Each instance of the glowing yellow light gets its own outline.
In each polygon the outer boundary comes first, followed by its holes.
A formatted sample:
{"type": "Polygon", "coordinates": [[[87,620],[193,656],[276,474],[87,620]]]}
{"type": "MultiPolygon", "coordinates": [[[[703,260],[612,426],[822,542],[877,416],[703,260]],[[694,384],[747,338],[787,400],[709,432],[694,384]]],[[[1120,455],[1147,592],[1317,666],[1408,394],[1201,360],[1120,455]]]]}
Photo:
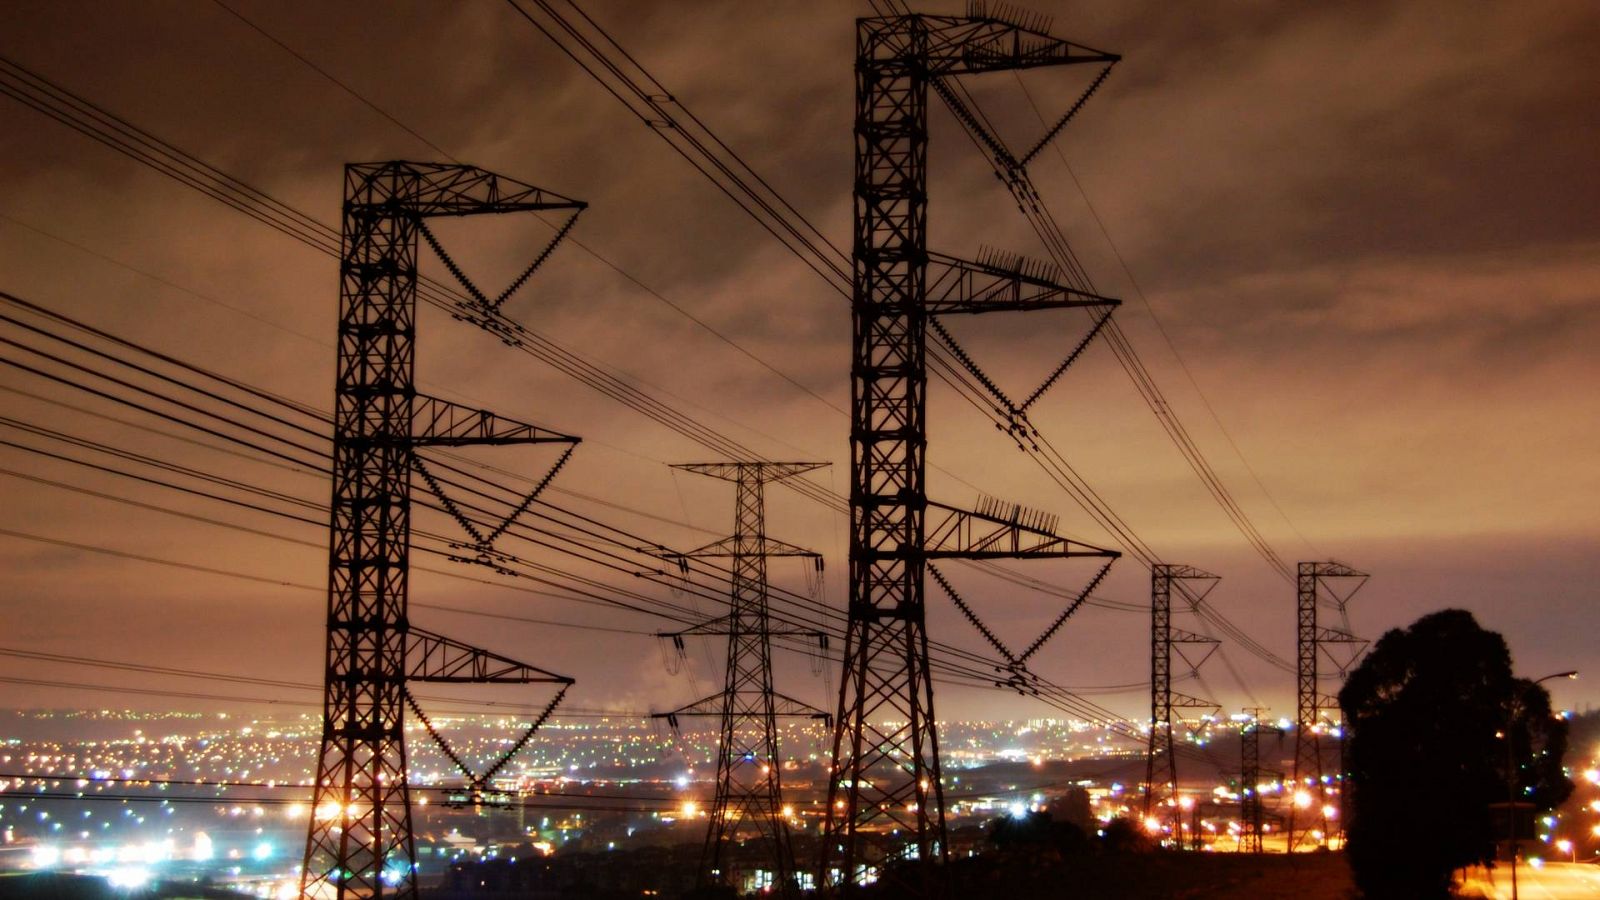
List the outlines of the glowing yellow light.
{"type": "Polygon", "coordinates": [[[698,814],[698,804],[693,801],[686,801],[682,804],[681,813],[684,818],[692,818],[698,814]]]}
{"type": "Polygon", "coordinates": [[[795,813],[793,805],[784,805],[781,811],[783,817],[788,818],[793,818],[795,813]]]}
{"type": "Polygon", "coordinates": [[[1336,818],[1338,812],[1337,808],[1331,805],[1324,805],[1322,808],[1322,813],[1325,818],[1336,818]]]}
{"type": "Polygon", "coordinates": [[[1309,792],[1302,789],[1295,792],[1293,796],[1294,807],[1301,809],[1306,809],[1310,808],[1312,802],[1312,798],[1309,792]]]}
{"type": "Polygon", "coordinates": [[[1194,798],[1187,796],[1181,796],[1178,801],[1179,806],[1186,811],[1192,809],[1195,804],[1194,798]]]}
{"type": "Polygon", "coordinates": [[[1161,831],[1161,823],[1155,817],[1148,817],[1144,823],[1146,830],[1152,833],[1157,833],[1161,831]]]}

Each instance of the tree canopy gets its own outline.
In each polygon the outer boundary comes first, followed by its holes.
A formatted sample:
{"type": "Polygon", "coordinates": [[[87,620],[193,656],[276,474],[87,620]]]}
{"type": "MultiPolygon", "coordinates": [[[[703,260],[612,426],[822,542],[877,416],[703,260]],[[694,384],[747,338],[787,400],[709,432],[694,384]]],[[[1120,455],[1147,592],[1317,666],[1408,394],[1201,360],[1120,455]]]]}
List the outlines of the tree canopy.
{"type": "Polygon", "coordinates": [[[1349,678],[1338,696],[1348,731],[1348,852],[1357,883],[1369,898],[1447,898],[1454,869],[1492,860],[1499,829],[1491,804],[1507,801],[1507,734],[1516,758],[1514,792],[1519,800],[1550,810],[1572,790],[1560,767],[1566,739],[1565,722],[1552,716],[1546,691],[1513,675],[1509,651],[1500,634],[1483,629],[1468,611],[1448,609],[1425,616],[1407,628],[1388,631],[1349,678]]]}

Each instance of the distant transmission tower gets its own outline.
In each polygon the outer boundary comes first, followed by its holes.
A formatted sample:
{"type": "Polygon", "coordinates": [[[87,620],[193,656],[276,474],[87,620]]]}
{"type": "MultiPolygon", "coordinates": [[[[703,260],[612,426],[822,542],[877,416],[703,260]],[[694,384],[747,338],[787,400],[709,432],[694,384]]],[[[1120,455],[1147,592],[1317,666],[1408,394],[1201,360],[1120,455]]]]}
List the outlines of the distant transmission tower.
{"type": "Polygon", "coordinates": [[[737,486],[734,535],[681,555],[685,558],[732,558],[731,610],[727,615],[681,631],[663,634],[678,642],[689,635],[725,635],[728,641],[724,690],[668,713],[656,714],[676,727],[679,716],[715,716],[721,720],[717,751],[717,783],[700,870],[701,883],[745,889],[733,876],[729,849],[743,831],[755,830],[764,846],[773,877],[772,885],[755,885],[788,896],[799,890],[790,835],[782,807],[780,777],[781,759],[776,724],[777,716],[804,716],[828,721],[828,713],[774,690],[770,648],[772,637],[797,636],[820,639],[819,632],[771,628],[768,606],[767,560],[772,557],[804,557],[819,559],[819,554],[768,537],[765,527],[763,486],[828,465],[821,463],[729,462],[676,465],[680,469],[732,482],[737,486]]]}
{"type": "Polygon", "coordinates": [[[1198,604],[1217,583],[1219,576],[1185,565],[1157,564],[1152,567],[1151,668],[1151,712],[1143,816],[1148,821],[1164,811],[1170,815],[1175,840],[1182,844],[1182,810],[1178,804],[1178,778],[1173,729],[1173,708],[1218,710],[1216,703],[1171,690],[1171,663],[1175,645],[1200,645],[1208,648],[1199,660],[1189,662],[1191,670],[1198,669],[1220,643],[1215,639],[1171,626],[1171,599],[1175,581],[1208,581],[1191,602],[1198,604]]]}
{"type": "MultiPolygon", "coordinates": [[[[942,315],[1084,307],[1101,311],[1102,325],[1117,301],[1063,287],[1051,269],[996,255],[975,263],[927,251],[927,94],[932,87],[960,117],[972,118],[947,83],[962,75],[1084,63],[1110,64],[1118,58],[1050,36],[1045,19],[973,5],[966,16],[901,15],[860,19],[857,29],[853,270],[850,592],[839,709],[818,885],[844,888],[883,880],[896,895],[926,897],[941,893],[948,848],[925,619],[925,575],[929,559],[1116,555],[1073,543],[1032,524],[930,502],[925,487],[926,450],[927,330],[942,315]]],[[[1017,430],[1026,433],[1024,411],[1076,356],[1077,350],[1021,405],[1005,401],[1017,430]]],[[[1065,125],[1075,105],[1029,154],[1005,156],[1018,170],[1065,125]]]]}
{"type": "Polygon", "coordinates": [[[1260,790],[1263,777],[1270,775],[1276,779],[1281,779],[1281,772],[1262,770],[1260,762],[1260,738],[1263,733],[1278,735],[1281,741],[1283,729],[1273,724],[1262,722],[1263,709],[1246,710],[1248,718],[1241,726],[1241,770],[1239,791],[1240,799],[1240,848],[1242,852],[1263,853],[1263,836],[1266,816],[1260,790]]]}
{"type": "Polygon", "coordinates": [[[1319,659],[1324,653],[1341,673],[1366,642],[1349,632],[1345,606],[1369,576],[1337,562],[1300,562],[1297,575],[1297,716],[1295,730],[1295,757],[1287,839],[1291,853],[1309,836],[1324,847],[1329,839],[1328,797],[1336,795],[1340,807],[1339,824],[1342,829],[1343,767],[1341,763],[1337,786],[1328,784],[1322,763],[1320,736],[1325,723],[1324,710],[1337,710],[1337,699],[1323,695],[1319,683],[1319,659]],[[1343,619],[1341,627],[1319,626],[1318,608],[1324,597],[1343,619]],[[1302,809],[1307,811],[1301,820],[1316,823],[1297,834],[1297,817],[1302,809]],[[1342,646],[1348,651],[1341,657],[1332,655],[1328,648],[1342,646]],[[1340,592],[1332,582],[1345,582],[1349,585],[1340,592]]]}
{"type": "MultiPolygon", "coordinates": [[[[418,473],[475,539],[466,548],[482,557],[554,474],[554,468],[507,518],[497,523],[477,524],[445,496],[417,453],[423,448],[497,444],[564,443],[563,463],[578,440],[417,393],[414,379],[418,234],[438,249],[424,221],[430,217],[555,210],[575,217],[585,204],[468,166],[390,162],[346,166],[333,450],[329,596],[323,727],[300,892],[306,897],[413,897],[416,865],[403,722],[407,704],[422,717],[407,682],[554,683],[563,688],[510,751],[517,752],[558,703],[572,680],[414,627],[407,616],[412,474],[418,473]]],[[[510,289],[492,301],[470,286],[452,261],[445,262],[475,297],[451,302],[460,317],[488,327],[500,321],[498,307],[554,248],[554,240],[510,289]]],[[[478,775],[461,765],[476,795],[511,757],[509,752],[478,775]]]]}

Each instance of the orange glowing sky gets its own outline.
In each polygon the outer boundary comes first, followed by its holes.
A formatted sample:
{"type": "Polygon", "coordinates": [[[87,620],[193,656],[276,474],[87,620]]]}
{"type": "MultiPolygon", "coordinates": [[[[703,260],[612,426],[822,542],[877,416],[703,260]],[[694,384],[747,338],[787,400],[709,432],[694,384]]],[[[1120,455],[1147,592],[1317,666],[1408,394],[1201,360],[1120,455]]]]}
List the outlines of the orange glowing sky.
{"type": "MultiPolygon", "coordinates": [[[[1594,3],[1275,5],[1074,2],[1052,9],[1058,34],[1125,57],[1033,176],[1100,288],[1127,301],[1117,316],[1196,440],[1255,523],[1286,560],[1338,558],[1375,575],[1351,606],[1352,627],[1370,638],[1442,606],[1464,606],[1507,637],[1520,671],[1600,670],[1594,643],[1600,399],[1600,85],[1593,76],[1600,12],[1594,3]],[[1142,302],[1088,209],[1091,201],[1147,302],[1142,302]]],[[[566,245],[509,308],[517,319],[772,457],[832,461],[817,482],[847,490],[848,307],[542,37],[500,4],[286,4],[228,0],[259,25],[454,157],[590,202],[574,238],[822,398],[800,391],[578,248],[566,245]]],[[[337,283],[333,261],[0,96],[0,288],[317,408],[330,407],[337,283]]],[[[0,475],[0,529],[257,574],[311,589],[258,584],[0,535],[0,646],[310,681],[320,678],[325,531],[269,525],[303,543],[273,540],[64,491],[0,475]]],[[[10,2],[0,53],[328,222],[336,222],[344,162],[439,155],[217,6],[200,3],[10,2]]],[[[838,245],[849,245],[853,24],[866,3],[590,3],[584,8],[838,245]]],[[[1242,542],[1101,344],[1039,406],[1035,422],[1162,558],[1221,573],[1216,606],[1277,654],[1293,657],[1293,591],[1242,542]]],[[[561,500],[676,547],[696,546],[732,524],[731,490],[666,468],[707,452],[558,373],[428,310],[419,325],[419,380],[477,404],[586,438],[557,485],[684,524],[669,524],[568,497],[561,500]]],[[[413,620],[577,677],[580,707],[667,708],[695,698],[688,681],[663,674],[653,640],[422,610],[413,620]]],[[[1063,529],[1095,543],[1111,540],[964,402],[936,388],[930,401],[931,493],[964,506],[980,491],[1061,514],[1063,529]]],[[[1012,204],[945,112],[934,111],[930,245],[966,257],[985,245],[1040,252],[1012,204]]],[[[1148,678],[1148,623],[1137,613],[1090,608],[1069,624],[1039,666],[1054,681],[1087,689],[1148,678]]],[[[1008,384],[1038,378],[1077,337],[1066,319],[962,323],[961,337],[1008,384]]],[[[418,574],[414,601],[651,631],[666,625],[647,618],[418,574]]],[[[0,372],[0,415],[175,454],[202,454],[46,402],[92,403],[10,369],[0,372]]],[[[512,275],[544,232],[536,222],[441,223],[437,233],[489,285],[512,275]]],[[[845,530],[835,514],[773,489],[770,532],[828,555],[829,600],[842,608],[845,530]]],[[[1242,686],[1213,662],[1187,692],[1212,694],[1224,708],[1292,706],[1293,677],[1234,649],[1242,686]]],[[[0,467],[240,522],[248,518],[0,446],[0,467]]],[[[1005,636],[1024,642],[1056,613],[1055,601],[968,576],[961,580],[1005,636]]],[[[1048,715],[1021,698],[967,689],[940,694],[941,716],[1048,715]]],[[[171,700],[10,685],[8,705],[183,705],[171,700]]],[[[1020,144],[1032,132],[1014,79],[974,87],[1020,144]]],[[[938,639],[979,650],[981,640],[930,584],[930,629],[938,639]]],[[[105,672],[0,657],[0,676],[106,682],[105,672]]],[[[1084,76],[1040,71],[1023,80],[1045,106],[1071,100],[1084,76]]],[[[1112,600],[1145,603],[1149,575],[1126,559],[1102,590],[1112,600]]],[[[256,473],[301,496],[325,502],[327,485],[290,473],[256,473]]],[[[829,707],[821,681],[785,664],[790,691],[829,707]]],[[[1149,708],[1138,687],[1093,698],[1130,717],[1149,708]]],[[[1582,705],[1595,695],[1582,681],[1553,688],[1557,704],[1582,705]]],[[[1040,564],[1025,571],[1076,586],[1085,570],[1040,564]]],[[[773,563],[774,579],[798,587],[799,564],[773,563]]],[[[127,682],[160,689],[173,682],[131,674],[127,682]]],[[[700,687],[717,677],[697,649],[700,687]]]]}

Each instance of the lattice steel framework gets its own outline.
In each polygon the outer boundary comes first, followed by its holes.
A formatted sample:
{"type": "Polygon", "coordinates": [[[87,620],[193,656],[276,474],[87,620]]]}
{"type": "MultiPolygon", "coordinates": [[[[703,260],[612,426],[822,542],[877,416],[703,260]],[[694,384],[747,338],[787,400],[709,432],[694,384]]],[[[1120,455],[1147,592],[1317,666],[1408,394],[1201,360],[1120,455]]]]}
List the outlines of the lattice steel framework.
{"type": "Polygon", "coordinates": [[[1217,710],[1217,704],[1171,690],[1171,663],[1175,645],[1196,645],[1206,647],[1205,657],[1189,663],[1197,670],[1219,643],[1216,639],[1173,627],[1171,623],[1171,599],[1175,581],[1205,581],[1204,588],[1191,588],[1191,605],[1198,605],[1216,584],[1220,577],[1191,566],[1159,563],[1152,566],[1151,640],[1151,712],[1143,814],[1146,821],[1163,812],[1171,819],[1174,838],[1180,837],[1182,809],[1177,805],[1178,777],[1172,721],[1174,708],[1217,710]]]}
{"type": "Polygon", "coordinates": [[[689,635],[726,635],[727,661],[723,691],[667,713],[655,714],[676,726],[679,716],[716,716],[721,720],[717,756],[717,781],[700,868],[700,883],[744,889],[731,864],[730,847],[744,832],[754,831],[766,850],[763,855],[773,874],[773,887],[785,897],[799,890],[788,823],[782,811],[780,750],[776,722],[778,716],[802,716],[828,721],[828,713],[774,690],[771,660],[771,638],[788,636],[820,639],[819,632],[772,628],[768,612],[767,559],[774,557],[802,557],[821,560],[817,553],[768,537],[765,526],[764,485],[820,468],[827,463],[727,462],[676,465],[680,469],[735,483],[737,489],[734,535],[681,555],[687,558],[731,558],[732,567],[730,613],[686,630],[662,634],[678,641],[689,635]]]}
{"type": "MultiPolygon", "coordinates": [[[[577,214],[584,204],[468,166],[388,161],[346,166],[333,454],[324,716],[321,744],[301,885],[305,897],[405,897],[415,895],[415,859],[403,726],[408,681],[551,683],[567,686],[572,680],[411,626],[407,609],[412,472],[420,466],[418,448],[558,442],[570,452],[577,439],[417,394],[414,379],[418,240],[427,217],[549,210],[577,214]]],[[[498,304],[521,284],[555,244],[553,240],[526,273],[496,301],[461,299],[461,316],[481,324],[499,319],[498,304]]],[[[471,548],[483,554],[509,520],[475,531],[471,548]]],[[[553,711],[559,692],[534,727],[553,711]]]]}
{"type": "Polygon", "coordinates": [[[847,888],[874,879],[892,880],[906,897],[938,894],[943,876],[933,869],[947,854],[942,786],[925,629],[924,582],[927,560],[944,557],[1114,555],[1001,519],[949,508],[939,548],[930,547],[925,484],[926,330],[933,315],[1076,307],[1109,310],[1116,301],[1068,289],[1037,269],[993,259],[981,263],[929,255],[926,238],[927,199],[928,89],[949,76],[1116,59],[1045,34],[1038,21],[1006,21],[976,6],[967,17],[908,15],[857,20],[853,268],[850,595],[843,671],[819,883],[847,888]]]}
{"type": "Polygon", "coordinates": [[[1261,720],[1262,709],[1247,710],[1249,717],[1241,726],[1241,768],[1239,792],[1240,798],[1240,848],[1242,852],[1263,853],[1263,838],[1266,815],[1260,789],[1263,777],[1269,775],[1281,780],[1281,772],[1262,770],[1260,762],[1260,738],[1263,733],[1277,735],[1281,739],[1284,729],[1261,720]]]}
{"type": "Polygon", "coordinates": [[[1325,812],[1330,795],[1342,805],[1343,765],[1336,785],[1326,784],[1322,761],[1320,736],[1324,725],[1323,711],[1338,708],[1336,698],[1322,694],[1319,684],[1319,661],[1329,645],[1361,645],[1366,642],[1350,633],[1348,627],[1325,627],[1318,624],[1318,604],[1324,596],[1343,616],[1346,604],[1369,576],[1338,562],[1299,562],[1297,570],[1297,707],[1293,785],[1288,820],[1287,839],[1291,853],[1309,835],[1325,847],[1329,836],[1328,817],[1325,812]],[[1307,810],[1305,818],[1316,824],[1301,831],[1297,840],[1297,815],[1301,809],[1307,810]],[[1348,579],[1350,586],[1340,592],[1330,583],[1348,579]]]}

